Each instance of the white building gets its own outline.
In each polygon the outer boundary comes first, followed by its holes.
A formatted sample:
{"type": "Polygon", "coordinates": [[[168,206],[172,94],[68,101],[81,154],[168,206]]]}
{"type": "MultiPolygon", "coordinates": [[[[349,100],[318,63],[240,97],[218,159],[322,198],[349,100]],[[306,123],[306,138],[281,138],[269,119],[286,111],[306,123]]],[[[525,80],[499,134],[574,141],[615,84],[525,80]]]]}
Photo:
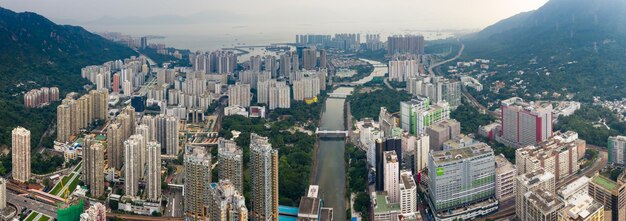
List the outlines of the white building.
{"type": "Polygon", "coordinates": [[[388,193],[389,201],[392,203],[398,203],[400,200],[399,181],[400,175],[399,173],[400,171],[398,158],[395,151],[384,151],[384,190],[388,193]]]}
{"type": "Polygon", "coordinates": [[[417,187],[412,175],[411,171],[400,171],[400,181],[399,185],[400,195],[400,206],[402,214],[413,213],[417,211],[417,187]]]}
{"type": "Polygon", "coordinates": [[[496,199],[502,201],[510,198],[515,196],[516,190],[516,182],[515,178],[517,175],[516,167],[505,158],[501,153],[500,155],[495,156],[496,172],[496,184],[495,182],[496,190],[496,199]]]}
{"type": "Polygon", "coordinates": [[[248,84],[240,84],[238,83],[235,85],[230,86],[228,90],[229,102],[229,106],[236,106],[249,107],[251,98],[250,97],[250,85],[248,84]]]}

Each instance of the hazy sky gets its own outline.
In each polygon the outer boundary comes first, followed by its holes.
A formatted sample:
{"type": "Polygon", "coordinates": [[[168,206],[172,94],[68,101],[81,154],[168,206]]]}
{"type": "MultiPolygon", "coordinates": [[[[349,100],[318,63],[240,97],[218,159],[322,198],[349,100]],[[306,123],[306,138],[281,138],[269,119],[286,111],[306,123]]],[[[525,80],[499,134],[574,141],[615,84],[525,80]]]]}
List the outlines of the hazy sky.
{"type": "Polygon", "coordinates": [[[296,34],[371,33],[380,33],[382,38],[394,34],[424,34],[427,39],[440,38],[439,32],[449,30],[476,31],[503,19],[521,12],[537,9],[549,0],[0,0],[0,6],[16,11],[31,11],[41,14],[58,23],[65,24],[80,25],[91,31],[100,32],[108,31],[119,32],[135,36],[152,35],[166,36],[167,38],[153,41],[170,46],[195,50],[209,50],[239,44],[254,45],[294,41],[296,34]]]}
{"type": "Polygon", "coordinates": [[[57,21],[68,22],[74,21],[81,22],[96,20],[105,16],[117,18],[128,17],[146,17],[164,15],[188,16],[199,13],[214,14],[211,18],[217,20],[220,16],[233,21],[245,22],[250,21],[311,23],[324,22],[354,22],[359,21],[376,22],[414,22],[417,28],[440,29],[480,29],[499,20],[521,12],[535,9],[544,4],[548,0],[0,0],[0,6],[17,11],[34,11],[57,21]]]}

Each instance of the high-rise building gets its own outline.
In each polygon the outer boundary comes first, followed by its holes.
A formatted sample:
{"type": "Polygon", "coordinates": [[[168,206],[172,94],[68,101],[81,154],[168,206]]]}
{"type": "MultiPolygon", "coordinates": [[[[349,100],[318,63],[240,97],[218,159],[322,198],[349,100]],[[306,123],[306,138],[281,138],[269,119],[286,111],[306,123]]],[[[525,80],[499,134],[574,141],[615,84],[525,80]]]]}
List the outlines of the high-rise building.
{"type": "Polygon", "coordinates": [[[276,57],[272,55],[266,55],[264,58],[264,64],[263,71],[267,72],[271,72],[270,73],[271,78],[277,78],[278,72],[278,65],[276,61],[276,57]]]}
{"type": "Polygon", "coordinates": [[[389,80],[392,81],[404,82],[413,77],[417,77],[419,74],[419,61],[413,56],[399,57],[397,56],[388,62],[388,66],[389,80]]]}
{"type": "Polygon", "coordinates": [[[218,138],[218,172],[219,180],[229,180],[238,192],[243,193],[243,153],[242,149],[237,146],[235,141],[231,140],[227,140],[223,138],[218,138]]]}
{"type": "Polygon", "coordinates": [[[110,124],[107,130],[107,156],[109,167],[117,170],[121,168],[123,164],[123,141],[124,143],[123,132],[120,123],[115,122],[110,124]]]}
{"type": "Polygon", "coordinates": [[[389,36],[387,40],[387,50],[389,55],[398,54],[413,54],[417,55],[424,54],[424,44],[425,46],[424,36],[418,35],[395,35],[393,36],[389,36]]]}
{"type": "MultiPolygon", "coordinates": [[[[385,163],[386,161],[386,157],[385,153],[388,151],[393,151],[397,159],[396,162],[398,163],[396,175],[398,175],[401,167],[402,169],[402,140],[399,138],[387,138],[383,139],[376,139],[375,144],[376,145],[375,150],[376,164],[375,168],[376,172],[376,191],[385,191],[387,179],[386,171],[387,172],[385,163]]],[[[390,198],[392,193],[389,193],[390,198]]]]}
{"type": "Polygon", "coordinates": [[[31,163],[30,159],[31,155],[30,135],[31,135],[30,131],[22,127],[18,127],[12,130],[12,147],[11,151],[12,155],[12,175],[13,179],[19,182],[26,182],[30,179],[31,171],[31,163]]]}
{"type": "Polygon", "coordinates": [[[327,68],[327,53],[325,49],[321,49],[320,52],[319,62],[319,66],[317,66],[323,69],[327,68]]]}
{"type": "Polygon", "coordinates": [[[313,70],[317,68],[317,50],[314,48],[304,48],[302,52],[303,56],[302,61],[303,59],[302,68],[305,70],[313,70]]]}
{"type": "Polygon", "coordinates": [[[292,71],[291,60],[292,60],[291,56],[291,52],[285,52],[285,53],[280,55],[279,66],[279,77],[289,77],[292,71]]]}
{"type": "Polygon", "coordinates": [[[262,137],[252,132],[250,140],[250,149],[251,153],[250,160],[250,172],[252,180],[252,210],[251,217],[253,221],[269,220],[278,221],[278,151],[273,149],[267,137],[262,137]]]}
{"type": "Polygon", "coordinates": [[[400,202],[400,193],[399,188],[400,180],[400,170],[398,158],[395,151],[384,151],[384,180],[385,178],[384,185],[384,191],[388,192],[389,201],[392,203],[396,203],[400,202]]]}
{"type": "Polygon", "coordinates": [[[202,147],[187,147],[190,148],[184,157],[185,179],[185,186],[184,209],[186,216],[191,218],[193,220],[199,220],[207,215],[207,211],[205,211],[205,206],[209,204],[211,197],[210,193],[211,175],[211,154],[206,152],[206,150],[202,147]]]}
{"type": "Polygon", "coordinates": [[[417,173],[428,167],[428,154],[430,150],[430,144],[429,146],[430,139],[428,135],[427,134],[423,134],[421,135],[417,135],[415,141],[415,145],[414,158],[415,156],[414,165],[414,173],[417,173]]]}
{"type": "Polygon", "coordinates": [[[119,93],[120,91],[120,77],[118,73],[115,73],[113,76],[112,91],[116,93],[119,93]]]}
{"type": "Polygon", "coordinates": [[[57,141],[64,143],[69,141],[71,134],[71,113],[70,109],[68,105],[60,104],[62,105],[57,106],[57,141]]]}
{"type": "Polygon", "coordinates": [[[147,191],[148,200],[153,201],[157,201],[160,199],[161,195],[161,147],[159,143],[155,142],[147,142],[147,162],[146,160],[147,173],[146,191],[147,191]]]}
{"type": "Polygon", "coordinates": [[[80,214],[80,221],[105,221],[107,220],[106,215],[106,208],[103,204],[99,203],[96,203],[88,208],[88,209],[83,212],[85,213],[80,214]]]}
{"type": "Polygon", "coordinates": [[[107,120],[108,118],[108,104],[109,94],[107,90],[93,90],[89,92],[93,101],[93,118],[96,119],[100,120],[103,122],[107,120]]]}
{"type": "Polygon", "coordinates": [[[291,91],[290,87],[285,83],[287,82],[277,82],[274,86],[269,88],[269,109],[272,110],[279,108],[290,108],[291,95],[291,91]]]}
{"type": "MultiPolygon", "coordinates": [[[[401,102],[401,121],[402,129],[413,135],[426,133],[426,128],[431,125],[435,124],[442,121],[450,119],[450,108],[447,102],[442,102],[432,105],[430,103],[429,99],[425,98],[420,98],[414,99],[408,102],[401,102]]],[[[431,147],[432,143],[432,136],[431,139],[431,147]]]]}
{"type": "Polygon", "coordinates": [[[433,104],[434,103],[444,101],[448,102],[450,106],[454,108],[461,104],[462,89],[461,91],[461,82],[456,80],[447,79],[440,76],[418,76],[416,77],[409,77],[407,80],[407,91],[412,94],[416,96],[423,96],[429,98],[433,104]]]}
{"type": "Polygon", "coordinates": [[[515,207],[518,219],[523,220],[527,220],[526,215],[528,212],[528,208],[524,205],[528,205],[527,199],[524,195],[528,192],[541,190],[546,191],[553,193],[555,192],[555,175],[543,169],[539,169],[517,176],[516,179],[516,188],[515,205],[520,205],[515,207]]]}
{"type": "Polygon", "coordinates": [[[447,141],[458,137],[461,133],[461,127],[459,122],[453,119],[448,119],[431,125],[426,128],[426,134],[428,134],[430,139],[430,150],[443,150],[443,144],[447,141]]]}
{"type": "MultiPolygon", "coordinates": [[[[148,159],[147,146],[150,141],[150,134],[148,126],[144,124],[142,124],[136,127],[135,135],[136,134],[141,135],[144,139],[144,141],[140,147],[138,151],[139,159],[139,171],[140,179],[144,178],[147,166],[146,166],[148,159]]],[[[159,153],[160,151],[160,143],[159,145],[159,153]]]]}
{"type": "Polygon", "coordinates": [[[623,165],[626,163],[626,136],[612,136],[608,138],[608,163],[612,163],[616,164],[623,165]]]}
{"type": "Polygon", "coordinates": [[[510,198],[515,196],[516,192],[516,179],[517,174],[516,167],[505,158],[501,153],[500,155],[495,156],[496,172],[496,180],[495,184],[496,190],[496,199],[502,201],[510,198]]]}
{"type": "Polygon", "coordinates": [[[145,142],[141,135],[132,135],[129,139],[124,142],[124,159],[125,191],[125,195],[130,196],[134,196],[138,193],[139,187],[139,179],[140,175],[139,166],[139,150],[141,147],[143,142],[145,142]]]}
{"type": "Polygon", "coordinates": [[[495,193],[495,175],[494,152],[488,145],[484,144],[463,148],[444,151],[431,151],[429,155],[429,162],[428,167],[430,182],[429,184],[431,204],[434,211],[440,212],[466,206],[469,204],[486,200],[494,197],[495,193]]]}
{"type": "Polygon", "coordinates": [[[236,221],[248,221],[248,211],[245,205],[245,199],[242,193],[237,190],[229,180],[221,180],[217,183],[210,183],[210,201],[208,205],[206,205],[208,216],[211,220],[236,221]]]}
{"type": "Polygon", "coordinates": [[[7,182],[4,178],[0,177],[0,211],[4,211],[5,210],[7,205],[6,200],[6,194],[7,196],[6,187],[6,182],[7,182]]]}
{"type": "Polygon", "coordinates": [[[237,83],[236,85],[233,85],[229,87],[228,92],[229,102],[229,106],[234,106],[249,107],[250,105],[250,85],[248,84],[241,84],[237,83]]]}
{"type": "Polygon", "coordinates": [[[578,172],[579,168],[578,159],[578,135],[574,132],[568,132],[564,134],[558,133],[554,136],[534,146],[527,146],[516,150],[516,163],[518,174],[523,174],[541,167],[554,174],[557,181],[561,180],[578,172]]]}
{"type": "Polygon", "coordinates": [[[553,128],[552,123],[552,105],[548,103],[540,104],[524,102],[521,98],[514,97],[501,102],[502,128],[500,139],[505,143],[512,146],[517,146],[534,145],[547,139],[552,136],[552,132],[553,128]]]}
{"type": "Polygon", "coordinates": [[[402,171],[400,174],[399,193],[400,191],[400,207],[403,214],[413,213],[417,211],[417,186],[410,171],[402,171]]]}
{"type": "Polygon", "coordinates": [[[179,122],[177,118],[172,116],[168,116],[165,120],[166,126],[165,124],[166,130],[164,137],[165,135],[165,144],[166,154],[171,155],[177,155],[179,150],[178,133],[179,135],[179,122]]]}
{"type": "MultiPolygon", "coordinates": [[[[563,201],[556,196],[553,191],[546,190],[541,188],[529,191],[523,195],[525,204],[521,205],[515,207],[525,207],[525,214],[518,220],[523,221],[546,221],[557,220],[558,215],[560,211],[564,205],[563,201]]],[[[521,214],[517,214],[519,218],[521,214]]]]}
{"type": "Polygon", "coordinates": [[[618,221],[622,221],[626,220],[626,183],[624,179],[624,174],[620,175],[617,181],[612,180],[597,173],[595,176],[591,178],[591,182],[589,184],[588,194],[595,200],[603,204],[606,212],[605,215],[605,220],[618,221]]]}
{"type": "Polygon", "coordinates": [[[83,166],[83,180],[87,186],[89,186],[90,195],[97,198],[104,194],[104,147],[101,143],[97,142],[90,136],[85,136],[83,139],[83,157],[84,161],[83,166]]]}

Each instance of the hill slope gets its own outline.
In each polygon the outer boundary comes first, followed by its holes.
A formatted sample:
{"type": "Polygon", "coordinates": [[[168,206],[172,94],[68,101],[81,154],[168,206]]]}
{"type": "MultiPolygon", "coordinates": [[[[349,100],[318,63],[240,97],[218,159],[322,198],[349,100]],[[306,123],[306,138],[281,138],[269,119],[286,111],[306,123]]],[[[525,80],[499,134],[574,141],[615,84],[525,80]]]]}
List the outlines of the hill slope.
{"type": "Polygon", "coordinates": [[[535,94],[543,91],[554,92],[577,92],[577,99],[588,100],[593,96],[600,96],[604,99],[626,98],[626,1],[620,0],[551,0],[539,9],[514,16],[497,23],[466,39],[466,52],[469,57],[478,57],[494,59],[500,63],[506,63],[515,68],[508,71],[522,70],[526,73],[522,76],[511,74],[497,77],[503,80],[519,77],[531,83],[526,93],[535,94]]]}
{"type": "Polygon", "coordinates": [[[55,119],[54,107],[39,109],[27,109],[22,105],[23,101],[22,93],[33,88],[58,86],[61,90],[61,95],[71,91],[81,92],[82,86],[89,82],[80,77],[80,68],[88,65],[99,64],[115,59],[122,59],[136,54],[133,50],[125,46],[109,41],[82,28],[76,26],[58,25],[37,14],[28,12],[18,13],[0,7],[0,107],[0,137],[0,145],[10,145],[10,134],[12,129],[19,125],[31,130],[32,144],[36,145],[41,135],[51,121],[55,119]]]}

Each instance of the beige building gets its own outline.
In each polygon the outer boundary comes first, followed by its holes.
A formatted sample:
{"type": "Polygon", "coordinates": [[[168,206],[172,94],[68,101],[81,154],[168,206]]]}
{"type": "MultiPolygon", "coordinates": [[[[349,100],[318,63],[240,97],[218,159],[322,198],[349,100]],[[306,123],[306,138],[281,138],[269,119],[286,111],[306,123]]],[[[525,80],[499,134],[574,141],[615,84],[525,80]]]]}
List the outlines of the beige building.
{"type": "Polygon", "coordinates": [[[117,170],[121,168],[123,164],[123,144],[124,140],[123,136],[123,132],[120,123],[115,122],[110,124],[107,130],[107,151],[108,167],[117,170]]]}
{"type": "Polygon", "coordinates": [[[219,183],[212,183],[210,186],[210,200],[209,205],[206,205],[206,210],[210,219],[211,220],[234,221],[248,221],[248,211],[245,205],[245,199],[242,193],[238,192],[229,180],[220,180],[219,183]]]}
{"type": "Polygon", "coordinates": [[[267,137],[262,137],[253,133],[250,139],[250,149],[251,153],[250,160],[250,172],[252,180],[252,210],[251,221],[265,221],[269,220],[276,221],[278,220],[278,151],[272,148],[267,137]]]}
{"type": "Polygon", "coordinates": [[[64,143],[69,141],[71,134],[71,113],[70,109],[68,105],[60,104],[62,105],[57,106],[57,141],[64,143]]]}
{"type": "Polygon", "coordinates": [[[604,208],[603,204],[595,200],[590,196],[586,194],[581,194],[576,196],[570,200],[566,201],[566,205],[558,214],[558,221],[604,221],[604,208]]]}
{"type": "Polygon", "coordinates": [[[501,201],[515,197],[516,191],[516,180],[517,172],[515,166],[506,159],[501,153],[500,155],[495,156],[496,166],[496,180],[495,184],[496,188],[496,199],[501,201]]]}
{"type": "Polygon", "coordinates": [[[554,174],[543,169],[539,169],[520,175],[516,176],[516,188],[515,205],[520,205],[515,207],[518,218],[523,221],[528,220],[526,217],[529,208],[524,205],[528,205],[527,198],[524,196],[532,191],[541,189],[548,192],[555,193],[555,179],[554,174]]]}
{"type": "Polygon", "coordinates": [[[210,202],[211,165],[211,154],[206,152],[203,147],[191,147],[190,152],[185,154],[184,159],[184,165],[186,177],[185,182],[184,213],[193,220],[198,220],[208,215],[208,211],[205,211],[206,202],[210,202]]]}
{"type": "Polygon", "coordinates": [[[237,146],[235,141],[231,140],[227,140],[223,138],[219,138],[218,141],[218,172],[219,180],[229,180],[238,192],[243,193],[243,153],[242,149],[237,146]]]}
{"type": "MultiPolygon", "coordinates": [[[[525,203],[522,205],[516,205],[517,208],[521,206],[525,208],[525,214],[518,220],[523,221],[552,221],[556,220],[561,210],[564,206],[564,202],[559,199],[554,193],[553,191],[546,190],[542,188],[532,190],[524,194],[524,199],[525,203]]],[[[520,214],[517,214],[519,218],[520,214]]]]}
{"type": "Polygon", "coordinates": [[[104,146],[100,143],[94,141],[92,137],[86,135],[83,139],[83,157],[84,161],[83,168],[83,180],[85,184],[89,186],[90,194],[91,196],[96,198],[102,196],[104,193],[104,146]]]}
{"type": "Polygon", "coordinates": [[[557,134],[555,136],[545,141],[533,146],[527,146],[516,150],[516,164],[519,175],[540,168],[544,168],[548,171],[554,174],[558,181],[575,173],[579,170],[578,159],[579,159],[578,154],[577,134],[575,134],[576,139],[562,139],[563,135],[557,134]]]}
{"type": "Polygon", "coordinates": [[[31,163],[30,159],[31,155],[30,135],[31,135],[30,131],[22,127],[18,127],[12,130],[12,175],[13,179],[19,182],[26,182],[30,179],[31,171],[31,163]]]}
{"type": "Polygon", "coordinates": [[[150,201],[159,201],[161,196],[161,151],[160,144],[152,141],[147,143],[147,157],[146,166],[147,170],[146,189],[149,202],[150,201]]]}

